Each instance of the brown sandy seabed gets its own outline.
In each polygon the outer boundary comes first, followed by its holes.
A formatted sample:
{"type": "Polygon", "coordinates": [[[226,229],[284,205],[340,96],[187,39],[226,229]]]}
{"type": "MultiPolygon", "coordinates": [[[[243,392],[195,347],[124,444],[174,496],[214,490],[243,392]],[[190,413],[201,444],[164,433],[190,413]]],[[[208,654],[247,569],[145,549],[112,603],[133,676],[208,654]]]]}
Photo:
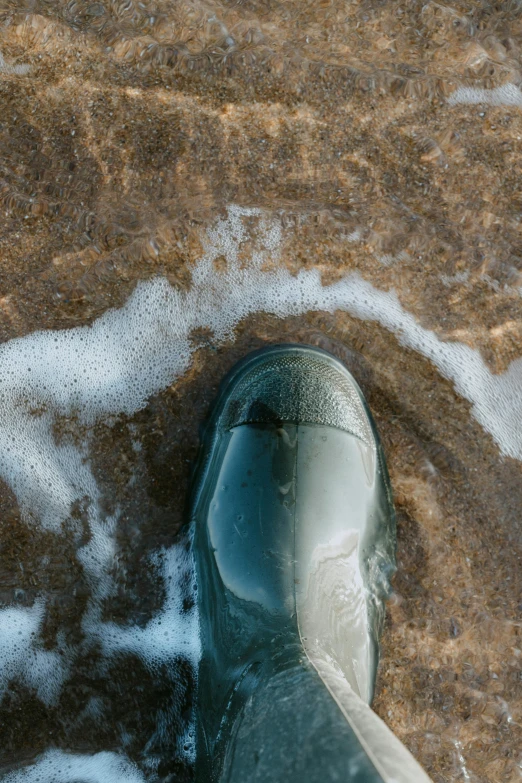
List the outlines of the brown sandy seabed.
{"type": "MultiPolygon", "coordinates": [[[[62,3],[50,0],[0,2],[0,6],[0,200],[0,334],[3,341],[39,328],[64,328],[91,321],[106,309],[123,303],[138,280],[162,273],[174,284],[189,285],[191,265],[201,256],[200,232],[231,203],[262,207],[280,217],[285,227],[283,260],[292,271],[316,266],[327,283],[355,269],[380,289],[396,288],[403,306],[443,340],[458,340],[479,349],[493,372],[502,372],[522,351],[519,288],[522,284],[521,185],[522,113],[517,107],[449,106],[445,101],[458,84],[491,87],[522,80],[522,2],[319,2],[111,1],[62,3]]],[[[142,439],[142,452],[132,451],[129,421],[98,427],[94,463],[110,504],[122,504],[121,559],[115,568],[123,590],[106,610],[116,620],[144,594],[144,618],[160,604],[140,562],[141,554],[171,540],[181,520],[189,467],[197,446],[197,430],[225,370],[250,348],[281,340],[311,341],[336,353],[356,374],[377,418],[390,468],[399,517],[399,568],[389,609],[375,709],[437,781],[521,781],[522,661],[520,570],[521,465],[499,455],[498,447],[470,415],[470,408],[425,358],[400,346],[389,331],[344,315],[314,314],[285,321],[258,315],[239,325],[236,342],[215,348],[210,334],[194,336],[201,348],[188,375],[133,418],[133,437],[142,439]],[[133,495],[124,487],[132,469],[140,477],[133,495]]],[[[118,725],[137,738],[126,750],[137,756],[140,736],[152,730],[137,698],[169,699],[160,689],[153,693],[137,660],[121,681],[116,670],[97,685],[112,704],[106,722],[94,727],[71,717],[93,684],[87,671],[76,670],[57,708],[46,708],[13,683],[0,712],[0,770],[25,761],[52,744],[82,752],[116,747],[118,725]]],[[[52,597],[46,632],[50,644],[58,626],[74,637],[86,592],[68,540],[20,524],[14,499],[5,488],[1,508],[0,599],[31,604],[39,591],[52,597]]],[[[165,780],[182,779],[175,763],[164,768],[165,780]]]]}

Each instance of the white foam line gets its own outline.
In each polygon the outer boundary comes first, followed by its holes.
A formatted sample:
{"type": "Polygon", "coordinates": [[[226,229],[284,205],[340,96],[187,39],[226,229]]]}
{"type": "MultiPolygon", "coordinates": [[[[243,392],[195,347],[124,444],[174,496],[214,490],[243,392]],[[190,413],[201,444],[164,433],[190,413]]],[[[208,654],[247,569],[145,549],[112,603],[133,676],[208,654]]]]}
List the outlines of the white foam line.
{"type": "Polygon", "coordinates": [[[68,416],[75,414],[86,426],[118,412],[131,415],[144,406],[151,395],[167,387],[188,368],[193,350],[189,340],[191,332],[198,327],[212,328],[217,342],[231,335],[239,321],[250,314],[261,311],[284,317],[312,310],[344,310],[361,319],[375,320],[396,333],[401,342],[431,358],[443,374],[454,381],[458,391],[474,404],[474,414],[497,441],[503,453],[522,458],[521,430],[516,424],[522,405],[515,382],[520,376],[520,361],[515,361],[504,375],[492,377],[478,352],[458,343],[443,343],[431,332],[424,329],[403,309],[395,293],[379,291],[354,273],[334,285],[323,287],[317,270],[303,271],[294,277],[283,268],[267,273],[260,268],[267,256],[273,256],[281,239],[281,225],[265,221],[261,238],[262,249],[255,252],[248,267],[238,264],[238,250],[247,233],[241,218],[259,215],[258,211],[235,208],[211,231],[205,256],[193,271],[194,286],[188,292],[179,291],[160,278],[139,285],[124,307],[101,316],[92,326],[57,332],[38,332],[0,346],[0,473],[13,489],[26,516],[34,516],[44,525],[59,530],[61,522],[69,516],[71,502],[87,495],[96,506],[98,490],[85,456],[72,441],[56,446],[51,429],[57,414],[68,416]],[[229,267],[222,275],[214,269],[212,261],[221,254],[227,256],[229,267]],[[30,408],[45,408],[39,416],[31,415],[30,408]],[[511,403],[503,410],[498,410],[498,402],[511,403]]]}
{"type": "Polygon", "coordinates": [[[484,104],[492,106],[522,106],[522,92],[516,84],[508,83],[492,89],[487,89],[471,87],[459,87],[449,96],[448,101],[449,105],[466,104],[484,104]]]}
{"type": "Polygon", "coordinates": [[[28,767],[9,773],[2,778],[2,783],[69,783],[73,781],[81,781],[85,783],[145,783],[146,779],[139,769],[124,756],[111,752],[102,752],[91,755],[83,754],[72,754],[57,750],[49,750],[38,759],[36,763],[28,767]]]}

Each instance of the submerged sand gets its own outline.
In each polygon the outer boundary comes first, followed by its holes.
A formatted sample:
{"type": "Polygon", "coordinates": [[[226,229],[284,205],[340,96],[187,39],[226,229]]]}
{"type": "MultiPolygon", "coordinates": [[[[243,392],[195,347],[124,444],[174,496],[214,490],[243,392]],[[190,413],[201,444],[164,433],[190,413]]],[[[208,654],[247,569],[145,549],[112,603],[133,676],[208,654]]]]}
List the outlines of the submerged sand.
{"type": "MultiPolygon", "coordinates": [[[[522,353],[522,197],[520,155],[522,148],[522,5],[517,2],[266,2],[29,1],[21,3],[0,2],[0,339],[4,342],[40,329],[63,329],[91,323],[109,308],[123,305],[138,282],[160,275],[182,290],[190,290],[192,271],[204,252],[205,237],[231,204],[257,209],[282,228],[277,257],[264,259],[264,269],[318,270],[325,286],[355,271],[380,291],[395,290],[402,307],[442,341],[476,348],[492,375],[503,374],[522,353]]],[[[182,521],[191,461],[196,453],[199,428],[225,371],[250,349],[278,341],[308,342],[334,352],[356,376],[377,419],[389,465],[399,520],[399,566],[389,607],[375,709],[437,782],[510,783],[521,780],[522,661],[522,600],[520,580],[522,487],[520,462],[473,414],[473,405],[423,352],[404,345],[399,332],[348,313],[311,312],[282,319],[259,311],[242,319],[233,336],[220,341],[205,327],[193,333],[194,358],[189,370],[136,414],[97,422],[91,435],[89,456],[107,515],[118,507],[116,591],[104,604],[105,619],[144,625],[160,609],[166,595],[146,563],[148,554],[173,544],[182,521]]],[[[158,781],[184,780],[191,772],[174,747],[191,704],[191,673],[180,660],[179,690],[132,655],[103,664],[99,649],[76,659],[56,701],[45,704],[29,686],[12,679],[0,705],[0,772],[12,770],[52,747],[83,754],[120,750],[158,781]]],[[[21,519],[16,496],[3,484],[0,500],[0,601],[28,608],[42,594],[48,601],[42,634],[46,650],[71,648],[82,642],[81,618],[92,590],[78,561],[75,537],[21,519]]],[[[85,439],[85,427],[73,415],[56,421],[55,439],[85,439]]],[[[259,227],[257,219],[245,222],[252,238],[242,244],[239,262],[249,267],[259,227]]],[[[71,510],[71,531],[87,515],[81,503],[71,510]]],[[[225,274],[229,258],[214,258],[214,267],[225,274]]]]}

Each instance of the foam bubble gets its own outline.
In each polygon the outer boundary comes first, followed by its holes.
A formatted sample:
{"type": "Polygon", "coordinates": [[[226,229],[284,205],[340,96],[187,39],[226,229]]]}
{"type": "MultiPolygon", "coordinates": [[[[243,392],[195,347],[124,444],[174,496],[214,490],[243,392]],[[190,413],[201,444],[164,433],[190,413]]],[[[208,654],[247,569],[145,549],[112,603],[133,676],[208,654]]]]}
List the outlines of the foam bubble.
{"type": "Polygon", "coordinates": [[[2,778],[3,783],[70,783],[75,780],[84,783],[145,783],[146,779],[136,765],[131,762],[123,755],[111,752],[101,752],[93,755],[81,754],[71,754],[58,750],[49,750],[39,758],[36,763],[26,768],[9,773],[2,778]]]}

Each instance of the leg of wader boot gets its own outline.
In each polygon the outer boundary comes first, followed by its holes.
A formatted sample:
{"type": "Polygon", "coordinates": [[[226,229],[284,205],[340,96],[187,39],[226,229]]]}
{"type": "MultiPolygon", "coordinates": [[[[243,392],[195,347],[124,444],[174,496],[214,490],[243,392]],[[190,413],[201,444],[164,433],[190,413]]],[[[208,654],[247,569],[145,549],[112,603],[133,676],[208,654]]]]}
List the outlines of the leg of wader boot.
{"type": "Polygon", "coordinates": [[[307,660],[300,664],[277,672],[266,673],[247,698],[231,730],[220,779],[220,783],[267,783],[271,782],[292,783],[383,783],[383,779],[378,772],[318,674],[307,660]]]}

